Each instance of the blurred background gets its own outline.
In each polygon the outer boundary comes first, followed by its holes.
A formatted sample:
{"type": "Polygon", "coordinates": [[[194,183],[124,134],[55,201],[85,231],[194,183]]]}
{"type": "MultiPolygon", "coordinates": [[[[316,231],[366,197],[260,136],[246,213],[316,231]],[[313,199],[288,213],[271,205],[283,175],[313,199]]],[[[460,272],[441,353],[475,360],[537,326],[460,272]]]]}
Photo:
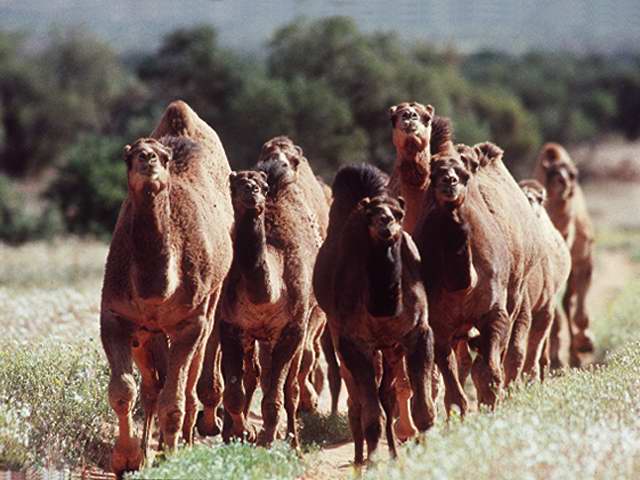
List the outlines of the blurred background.
{"type": "MultiPolygon", "coordinates": [[[[316,171],[330,181],[339,164],[370,161],[388,171],[394,159],[387,108],[406,99],[434,105],[436,113],[452,117],[457,141],[471,144],[489,139],[505,148],[507,164],[518,177],[527,176],[540,146],[548,140],[565,143],[578,161],[583,179],[609,201],[600,214],[605,217],[637,218],[633,205],[640,205],[640,166],[638,140],[640,129],[640,2],[634,0],[602,2],[582,1],[407,1],[291,0],[281,1],[193,0],[178,2],[163,0],[21,0],[0,0],[0,242],[19,243],[72,233],[108,238],[127,189],[122,146],[150,132],[168,102],[181,97],[219,132],[233,168],[243,168],[255,163],[261,144],[274,135],[287,134],[301,145],[316,171]]],[[[592,210],[598,213],[597,193],[592,193],[592,210]]]]}

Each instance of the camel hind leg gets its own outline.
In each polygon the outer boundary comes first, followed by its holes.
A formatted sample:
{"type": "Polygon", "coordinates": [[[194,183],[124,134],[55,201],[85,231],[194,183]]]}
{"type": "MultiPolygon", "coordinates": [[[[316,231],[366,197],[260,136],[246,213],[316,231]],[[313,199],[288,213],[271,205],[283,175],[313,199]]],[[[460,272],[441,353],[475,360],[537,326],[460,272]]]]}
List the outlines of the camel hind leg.
{"type": "Polygon", "coordinates": [[[504,363],[505,380],[505,389],[513,382],[518,380],[524,363],[527,352],[527,344],[532,321],[531,309],[528,294],[525,294],[523,301],[513,326],[504,363]]]}
{"type": "Polygon", "coordinates": [[[222,381],[221,364],[220,331],[219,320],[216,318],[213,330],[210,335],[207,341],[201,374],[197,384],[197,391],[199,400],[203,405],[203,409],[197,419],[196,425],[199,433],[203,436],[214,436],[221,432],[221,423],[217,415],[217,410],[222,400],[223,385],[222,381]]]}
{"type": "Polygon", "coordinates": [[[324,356],[328,366],[327,374],[331,396],[331,414],[334,415],[338,413],[339,398],[342,384],[341,370],[337,358],[333,342],[329,328],[326,327],[321,337],[321,344],[324,356]]]}

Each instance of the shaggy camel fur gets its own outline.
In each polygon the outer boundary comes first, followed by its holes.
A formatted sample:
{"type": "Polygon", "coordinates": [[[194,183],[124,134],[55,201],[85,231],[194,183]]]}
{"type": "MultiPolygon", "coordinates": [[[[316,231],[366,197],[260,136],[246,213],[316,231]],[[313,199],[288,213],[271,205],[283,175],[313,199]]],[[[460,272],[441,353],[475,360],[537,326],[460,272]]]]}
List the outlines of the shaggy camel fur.
{"type": "MultiPolygon", "coordinates": [[[[565,149],[560,144],[550,143],[544,146],[541,152],[533,176],[547,189],[547,198],[545,205],[550,218],[567,243],[571,253],[572,267],[563,299],[562,306],[569,325],[570,341],[570,362],[572,366],[580,366],[581,362],[579,354],[595,350],[593,336],[589,328],[590,321],[587,309],[586,299],[591,283],[593,264],[594,231],[582,190],[577,180],[578,171],[565,149]]],[[[562,366],[558,354],[560,342],[558,322],[555,322],[550,339],[552,367],[556,368],[562,366]]],[[[560,312],[555,318],[562,318],[560,312]]]]}
{"type": "Polygon", "coordinates": [[[196,409],[196,382],[200,372],[205,345],[213,326],[213,320],[223,281],[229,270],[232,258],[231,230],[233,219],[227,184],[230,170],[225,153],[216,133],[183,102],[174,102],[167,109],[150,138],[143,138],[124,148],[128,173],[128,194],[121,208],[108,255],[102,293],[101,316],[101,337],[111,371],[108,393],[110,404],[118,416],[119,431],[112,457],[112,469],[119,477],[124,471],[138,469],[146,456],[155,412],[157,411],[163,440],[169,450],[176,448],[180,429],[187,443],[192,443],[196,409]],[[143,436],[141,445],[133,431],[132,410],[137,392],[133,372],[134,360],[142,375],[142,402],[145,413],[143,436]],[[154,348],[157,337],[169,339],[165,348],[154,348]],[[164,350],[167,355],[166,366],[157,353],[164,350]]]}
{"type": "Polygon", "coordinates": [[[389,185],[391,192],[396,196],[400,195],[406,200],[406,211],[403,227],[406,232],[413,233],[424,205],[426,192],[429,184],[431,156],[450,147],[452,134],[449,119],[434,115],[434,108],[430,105],[425,106],[417,102],[405,103],[390,107],[389,113],[392,126],[392,136],[397,155],[389,185]]]}
{"type": "Polygon", "coordinates": [[[541,257],[541,241],[537,232],[531,227],[537,220],[523,193],[502,162],[502,150],[489,142],[472,147],[461,145],[434,156],[431,163],[431,182],[428,190],[424,212],[414,236],[422,257],[423,277],[429,300],[429,317],[435,340],[435,357],[445,382],[445,406],[448,414],[455,403],[465,415],[469,406],[460,382],[467,374],[458,375],[458,367],[453,348],[462,344],[468,356],[466,341],[469,330],[474,326],[481,334],[474,340],[479,352],[470,370],[481,403],[494,407],[499,397],[503,380],[502,363],[514,317],[525,305],[527,276],[532,267],[541,257]]]}
{"type": "Polygon", "coordinates": [[[544,242],[544,254],[533,267],[527,279],[526,303],[531,310],[522,309],[515,321],[505,362],[505,385],[508,386],[511,381],[518,379],[523,366],[523,372],[531,378],[544,379],[545,368],[549,363],[549,351],[547,343],[554,319],[557,298],[569,275],[571,267],[570,253],[562,237],[553,224],[544,208],[546,192],[540,183],[535,180],[522,180],[520,185],[536,215],[538,222],[534,228],[538,228],[544,242]]]}
{"type": "Polygon", "coordinates": [[[296,417],[299,399],[299,372],[307,328],[316,303],[311,288],[312,265],[321,242],[321,232],[314,213],[307,205],[296,169],[287,164],[268,162],[261,165],[261,171],[247,171],[231,174],[231,192],[235,215],[234,256],[230,273],[226,281],[220,311],[221,325],[222,369],[225,382],[223,440],[228,441],[233,437],[253,436],[247,426],[246,411],[250,399],[246,397],[243,382],[243,366],[248,356],[252,356],[255,342],[259,342],[260,383],[263,394],[262,406],[263,428],[258,437],[258,444],[270,445],[274,440],[284,397],[288,429],[294,447],[298,445],[296,417]]]}
{"type": "Polygon", "coordinates": [[[433,425],[435,417],[434,405],[428,392],[430,385],[427,378],[433,367],[433,336],[427,322],[427,307],[425,291],[420,279],[420,259],[410,236],[402,230],[403,202],[386,196],[386,177],[374,167],[364,165],[344,168],[337,174],[333,187],[334,199],[331,210],[328,236],[318,257],[316,268],[331,269],[330,280],[324,291],[331,335],[340,359],[342,373],[349,393],[349,421],[355,444],[355,464],[364,463],[363,448],[366,439],[369,460],[374,460],[382,430],[382,411],[386,413],[386,434],[391,455],[396,456],[393,420],[396,399],[395,382],[404,372],[405,358],[412,391],[411,413],[419,431],[424,432],[433,425]],[[376,366],[380,359],[378,352],[382,352],[382,378],[378,386],[376,366]]]}

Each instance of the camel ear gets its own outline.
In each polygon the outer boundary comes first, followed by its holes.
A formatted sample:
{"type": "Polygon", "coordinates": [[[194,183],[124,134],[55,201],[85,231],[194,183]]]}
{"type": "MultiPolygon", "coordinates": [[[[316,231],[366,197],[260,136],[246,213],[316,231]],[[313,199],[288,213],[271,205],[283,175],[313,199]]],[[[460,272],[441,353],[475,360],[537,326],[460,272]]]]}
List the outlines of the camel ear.
{"type": "Polygon", "coordinates": [[[393,127],[394,124],[394,117],[397,111],[398,107],[399,106],[393,105],[395,106],[390,107],[388,111],[389,118],[393,127]]]}
{"type": "Polygon", "coordinates": [[[259,183],[262,189],[264,194],[267,194],[269,191],[268,179],[268,175],[263,171],[259,171],[260,181],[259,183]]]}
{"type": "Polygon", "coordinates": [[[169,147],[161,144],[159,144],[156,149],[157,149],[159,156],[161,159],[162,164],[165,166],[172,160],[173,152],[172,148],[169,147]]]}
{"type": "Polygon", "coordinates": [[[405,208],[405,200],[402,196],[398,196],[397,198],[398,204],[399,204],[401,209],[404,210],[405,208]]]}
{"type": "Polygon", "coordinates": [[[299,146],[298,145],[294,145],[294,148],[296,152],[299,157],[303,157],[304,155],[303,149],[299,146]]]}
{"type": "Polygon", "coordinates": [[[463,144],[456,145],[456,150],[459,154],[466,168],[470,173],[475,174],[480,166],[480,162],[478,156],[478,154],[475,148],[471,148],[463,144]]]}
{"type": "Polygon", "coordinates": [[[496,160],[502,157],[504,151],[498,146],[491,142],[485,142],[477,144],[473,147],[476,153],[481,164],[485,164],[496,160]]]}
{"type": "Polygon", "coordinates": [[[430,122],[433,118],[435,111],[434,107],[432,105],[428,104],[425,108],[426,112],[423,116],[423,121],[426,123],[430,122]]]}
{"type": "Polygon", "coordinates": [[[131,159],[130,154],[132,147],[128,144],[124,147],[123,152],[123,158],[126,164],[128,169],[132,168],[131,167],[131,159]]]}
{"type": "Polygon", "coordinates": [[[371,200],[369,197],[364,197],[364,198],[360,200],[358,204],[358,208],[362,210],[364,209],[370,204],[371,200]]]}
{"type": "MultiPolygon", "coordinates": [[[[297,156],[292,158],[291,159],[290,157],[289,162],[294,172],[297,172],[299,166],[301,161],[301,156],[297,156]]],[[[302,151],[301,148],[300,151],[302,151]]]]}

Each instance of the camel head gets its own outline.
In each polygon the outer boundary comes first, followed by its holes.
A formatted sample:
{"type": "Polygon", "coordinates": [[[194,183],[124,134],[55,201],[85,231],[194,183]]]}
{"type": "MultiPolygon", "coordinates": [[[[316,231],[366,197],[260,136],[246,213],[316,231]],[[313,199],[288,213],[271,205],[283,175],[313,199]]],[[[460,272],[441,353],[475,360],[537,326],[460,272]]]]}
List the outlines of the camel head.
{"type": "Polygon", "coordinates": [[[478,167],[478,160],[476,152],[472,148],[465,145],[458,145],[453,149],[434,156],[431,163],[431,180],[434,191],[436,201],[439,206],[446,206],[452,209],[459,207],[464,203],[469,181],[472,175],[478,167]]]}
{"type": "Polygon", "coordinates": [[[430,105],[425,106],[417,102],[403,103],[390,107],[389,114],[393,130],[392,136],[394,145],[399,153],[406,150],[413,151],[422,151],[428,148],[431,136],[432,122],[434,115],[434,108],[430,105]]]}
{"type": "Polygon", "coordinates": [[[267,176],[264,172],[252,171],[245,171],[235,172],[230,173],[230,186],[233,208],[236,213],[240,213],[251,212],[258,216],[264,212],[266,200],[266,196],[269,190],[267,182],[267,176]]]}
{"type": "Polygon", "coordinates": [[[570,162],[561,160],[555,161],[543,160],[541,165],[545,173],[546,187],[549,198],[567,200],[573,196],[575,188],[577,184],[578,172],[577,168],[570,162]]]}
{"type": "Polygon", "coordinates": [[[301,147],[295,145],[289,137],[285,136],[279,136],[271,139],[262,146],[257,165],[258,169],[269,164],[279,163],[291,169],[291,171],[296,172],[301,161],[306,160],[301,147]]]}
{"type": "Polygon", "coordinates": [[[526,179],[519,182],[519,185],[523,191],[527,199],[537,215],[540,215],[545,203],[547,194],[546,195],[546,190],[536,179],[526,179]]]}
{"type": "Polygon", "coordinates": [[[373,198],[366,197],[360,201],[358,207],[361,213],[365,216],[369,235],[375,244],[389,245],[394,244],[401,238],[402,232],[402,222],[404,215],[404,199],[399,196],[397,200],[386,196],[378,196],[373,198]]]}
{"type": "Polygon", "coordinates": [[[129,189],[136,194],[142,192],[147,192],[155,194],[165,189],[169,184],[170,179],[169,164],[172,158],[172,150],[157,140],[152,138],[140,138],[131,145],[126,145],[124,149],[124,159],[126,163],[129,189]]]}

